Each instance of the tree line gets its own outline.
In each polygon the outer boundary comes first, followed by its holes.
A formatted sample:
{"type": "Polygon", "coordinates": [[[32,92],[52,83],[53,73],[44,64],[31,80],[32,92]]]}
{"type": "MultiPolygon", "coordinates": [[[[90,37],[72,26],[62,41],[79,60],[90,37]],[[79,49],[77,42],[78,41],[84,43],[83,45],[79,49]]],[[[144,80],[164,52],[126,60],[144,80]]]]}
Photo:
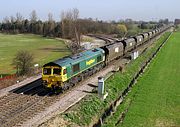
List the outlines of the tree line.
{"type": "Polygon", "coordinates": [[[98,19],[94,20],[92,18],[84,19],[80,19],[79,17],[79,13],[78,9],[71,9],[73,10],[66,11],[61,13],[61,21],[54,21],[53,16],[50,12],[48,15],[48,19],[47,21],[43,21],[39,19],[35,10],[32,11],[30,15],[29,19],[24,19],[22,15],[19,13],[16,14],[16,16],[5,17],[1,23],[0,24],[0,31],[6,33],[12,33],[16,34],[21,33],[30,33],[44,35],[42,36],[59,37],[68,38],[68,39],[76,37],[77,39],[79,35],[79,33],[83,34],[90,33],[98,33],[111,34],[118,33],[118,28],[115,23],[109,23],[104,21],[96,20],[98,19]]]}
{"type": "MultiPolygon", "coordinates": [[[[83,34],[90,34],[88,33],[95,34],[118,34],[118,37],[131,36],[138,33],[140,31],[134,31],[134,24],[138,24],[139,29],[152,29],[156,27],[157,26],[157,22],[147,22],[149,23],[143,22],[138,22],[134,21],[131,19],[121,20],[117,22],[115,21],[108,22],[100,20],[93,20],[92,18],[82,19],[79,18],[79,10],[75,8],[67,11],[63,11],[61,14],[60,21],[55,21],[53,18],[52,12],[48,14],[48,19],[45,21],[40,20],[37,15],[36,11],[34,9],[30,14],[29,19],[25,19],[20,13],[17,13],[16,16],[5,17],[1,23],[0,24],[0,31],[6,33],[11,33],[15,34],[22,33],[31,33],[45,36],[46,37],[60,37],[70,39],[75,39],[73,40],[79,44],[80,42],[80,36],[83,34]]],[[[164,22],[168,22],[166,19],[164,22]]],[[[163,22],[163,20],[160,21],[163,22]]]]}
{"type": "Polygon", "coordinates": [[[60,23],[53,20],[53,16],[50,12],[48,15],[48,20],[46,21],[39,20],[37,16],[35,9],[34,11],[32,11],[30,15],[30,19],[24,19],[22,15],[19,13],[18,12],[14,18],[14,16],[6,17],[3,20],[1,24],[0,22],[0,31],[6,33],[18,34],[19,33],[30,33],[37,34],[45,36],[55,36],[60,37],[61,35],[60,23]]]}
{"type": "Polygon", "coordinates": [[[84,19],[80,19],[79,17],[79,13],[78,9],[73,9],[71,10],[62,12],[61,15],[61,20],[56,22],[53,18],[52,12],[48,14],[48,20],[46,21],[39,20],[36,12],[34,9],[30,14],[30,15],[29,19],[24,19],[24,17],[19,13],[16,14],[16,16],[5,17],[1,23],[0,24],[0,31],[6,33],[12,33],[16,34],[21,33],[30,33],[53,37],[61,37],[70,39],[75,38],[78,42],[80,38],[79,39],[80,34],[85,34],[90,33],[97,34],[95,33],[111,34],[115,34],[120,33],[119,31],[119,27],[117,26],[117,22],[107,22],[100,20],[93,20],[92,18],[84,19]]]}

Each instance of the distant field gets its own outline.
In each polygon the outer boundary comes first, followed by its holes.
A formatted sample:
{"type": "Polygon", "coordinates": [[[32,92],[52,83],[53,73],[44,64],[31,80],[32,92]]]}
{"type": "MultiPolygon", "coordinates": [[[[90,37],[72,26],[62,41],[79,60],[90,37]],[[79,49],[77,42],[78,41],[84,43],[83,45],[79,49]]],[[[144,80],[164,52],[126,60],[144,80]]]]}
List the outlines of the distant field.
{"type": "Polygon", "coordinates": [[[70,52],[68,48],[66,46],[63,41],[61,41],[54,39],[43,38],[43,37],[37,35],[27,34],[9,35],[0,33],[0,74],[10,74],[15,72],[14,68],[13,70],[13,65],[11,65],[13,59],[15,55],[18,50],[27,50],[34,54],[35,60],[35,62],[40,64],[41,65],[48,62],[59,58],[70,54],[70,52]]]}
{"type": "Polygon", "coordinates": [[[125,117],[124,121],[122,125],[124,127],[141,127],[139,126],[148,127],[155,127],[153,126],[162,127],[168,127],[172,126],[176,127],[180,126],[180,70],[180,32],[177,32],[172,35],[170,39],[162,49],[157,56],[150,65],[150,66],[139,80],[136,86],[133,88],[134,98],[130,107],[125,117]]]}

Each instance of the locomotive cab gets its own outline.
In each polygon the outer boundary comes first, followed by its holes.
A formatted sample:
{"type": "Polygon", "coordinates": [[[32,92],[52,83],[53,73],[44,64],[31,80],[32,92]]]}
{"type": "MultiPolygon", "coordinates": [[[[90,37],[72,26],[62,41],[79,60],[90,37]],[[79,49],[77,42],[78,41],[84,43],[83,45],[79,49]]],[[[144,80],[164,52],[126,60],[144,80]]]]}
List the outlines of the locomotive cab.
{"type": "Polygon", "coordinates": [[[66,68],[62,67],[58,65],[54,65],[53,63],[49,63],[48,65],[44,65],[42,69],[42,82],[44,87],[47,88],[55,88],[61,86],[62,88],[63,84],[63,81],[66,80],[67,75],[66,72],[66,68]]]}

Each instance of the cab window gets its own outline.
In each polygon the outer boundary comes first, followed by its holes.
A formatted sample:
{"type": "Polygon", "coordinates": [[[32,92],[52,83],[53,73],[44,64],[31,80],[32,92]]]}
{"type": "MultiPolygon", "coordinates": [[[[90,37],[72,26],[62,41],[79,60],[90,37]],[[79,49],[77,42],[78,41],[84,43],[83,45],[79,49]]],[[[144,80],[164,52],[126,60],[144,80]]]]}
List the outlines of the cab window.
{"type": "Polygon", "coordinates": [[[53,70],[53,74],[55,74],[60,75],[61,71],[62,70],[58,68],[54,68],[53,70]]]}
{"type": "Polygon", "coordinates": [[[63,75],[67,74],[67,70],[65,68],[63,71],[63,75]]]}
{"type": "Polygon", "coordinates": [[[43,70],[43,74],[46,75],[51,75],[51,68],[44,68],[43,70]]]}
{"type": "Polygon", "coordinates": [[[100,62],[102,60],[101,56],[98,56],[97,58],[97,62],[100,62]]]}

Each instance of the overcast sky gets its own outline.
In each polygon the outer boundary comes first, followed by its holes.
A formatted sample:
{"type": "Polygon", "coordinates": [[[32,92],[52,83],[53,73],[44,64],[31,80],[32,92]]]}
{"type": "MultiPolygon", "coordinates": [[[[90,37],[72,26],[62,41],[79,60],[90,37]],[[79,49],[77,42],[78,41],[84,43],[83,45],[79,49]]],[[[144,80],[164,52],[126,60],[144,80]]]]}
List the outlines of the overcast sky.
{"type": "Polygon", "coordinates": [[[135,20],[158,20],[162,18],[170,18],[168,19],[173,20],[176,18],[180,18],[180,0],[0,0],[0,20],[2,21],[3,18],[7,16],[15,16],[17,12],[21,13],[25,18],[29,18],[29,14],[30,14],[32,10],[36,10],[38,17],[43,20],[47,19],[47,16],[50,11],[53,15],[54,19],[59,20],[60,20],[60,15],[63,9],[65,11],[70,9],[75,8],[79,9],[81,18],[88,18],[90,17],[94,19],[97,18],[103,20],[118,20],[122,19],[131,18],[135,20]]]}

